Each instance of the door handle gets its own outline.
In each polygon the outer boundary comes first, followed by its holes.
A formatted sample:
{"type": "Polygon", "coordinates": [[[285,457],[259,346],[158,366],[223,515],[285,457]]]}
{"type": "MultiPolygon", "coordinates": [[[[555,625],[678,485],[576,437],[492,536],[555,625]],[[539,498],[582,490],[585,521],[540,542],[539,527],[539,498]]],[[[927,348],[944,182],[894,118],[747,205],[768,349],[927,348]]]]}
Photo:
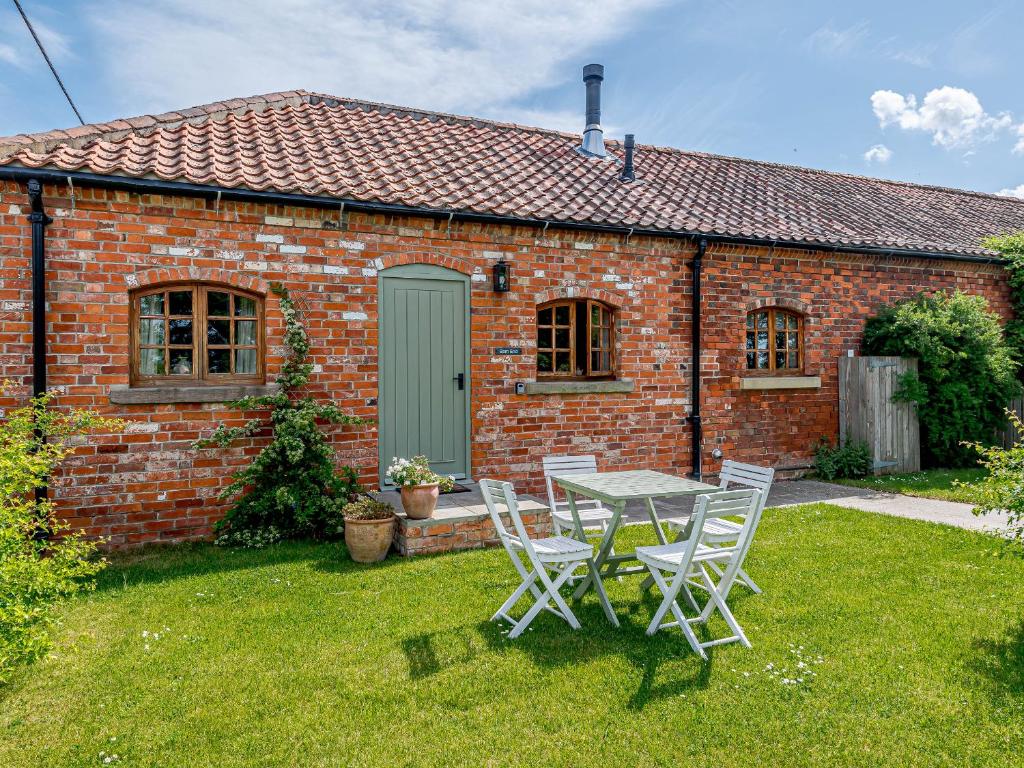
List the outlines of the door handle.
{"type": "Polygon", "coordinates": [[[452,379],[457,382],[458,388],[460,390],[464,390],[465,386],[465,373],[460,373],[452,379]]]}

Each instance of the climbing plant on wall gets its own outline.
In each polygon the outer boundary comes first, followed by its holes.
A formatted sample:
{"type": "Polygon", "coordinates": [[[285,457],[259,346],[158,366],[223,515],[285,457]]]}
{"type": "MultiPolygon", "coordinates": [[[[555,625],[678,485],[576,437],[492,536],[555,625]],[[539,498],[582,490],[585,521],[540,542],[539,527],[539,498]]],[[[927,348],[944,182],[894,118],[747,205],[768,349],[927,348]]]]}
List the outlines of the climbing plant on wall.
{"type": "Polygon", "coordinates": [[[288,354],[277,381],[281,390],[271,395],[243,398],[229,405],[244,412],[265,411],[267,415],[251,419],[241,426],[220,425],[209,437],[196,442],[198,448],[226,447],[271,429],[270,441],[249,465],[233,474],[231,483],[221,492],[220,497],[231,501],[231,506],[216,527],[219,543],[249,545],[269,543],[279,538],[327,538],[339,535],[342,529],[341,508],[354,498],[360,489],[355,470],[348,466],[337,467],[334,453],[320,424],[353,425],[366,423],[363,419],[348,415],[331,402],[321,402],[299,392],[309,381],[313,369],[309,359],[310,344],[299,312],[284,286],[274,286],[285,323],[284,344],[288,354]]]}
{"type": "MultiPolygon", "coordinates": [[[[1024,365],[1024,232],[989,238],[983,242],[984,246],[1000,252],[1006,260],[1005,264],[1008,274],[1014,317],[1006,323],[1004,331],[1008,342],[1018,363],[1024,365]]],[[[1024,374],[1024,366],[1019,370],[1024,374]]]]}

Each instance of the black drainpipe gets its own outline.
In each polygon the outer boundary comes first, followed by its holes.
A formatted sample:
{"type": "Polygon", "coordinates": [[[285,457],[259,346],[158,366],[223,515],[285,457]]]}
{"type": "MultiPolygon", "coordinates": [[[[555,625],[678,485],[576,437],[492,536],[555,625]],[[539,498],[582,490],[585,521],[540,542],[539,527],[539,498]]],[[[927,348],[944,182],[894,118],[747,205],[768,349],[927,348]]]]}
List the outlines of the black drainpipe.
{"type": "Polygon", "coordinates": [[[691,390],[692,410],[687,420],[692,426],[692,476],[699,481],[702,477],[702,446],[703,434],[702,419],[700,411],[701,403],[701,308],[702,266],[707,244],[706,238],[700,238],[691,266],[692,270],[692,315],[691,319],[692,337],[691,390]]]}
{"type": "MultiPolygon", "coordinates": [[[[42,195],[42,185],[37,179],[30,179],[28,183],[28,193],[31,206],[31,212],[28,217],[31,224],[32,316],[33,365],[32,386],[33,398],[46,392],[46,325],[45,244],[46,226],[54,221],[45,213],[42,195]]],[[[46,500],[48,494],[46,485],[36,489],[36,501],[46,500]]]]}

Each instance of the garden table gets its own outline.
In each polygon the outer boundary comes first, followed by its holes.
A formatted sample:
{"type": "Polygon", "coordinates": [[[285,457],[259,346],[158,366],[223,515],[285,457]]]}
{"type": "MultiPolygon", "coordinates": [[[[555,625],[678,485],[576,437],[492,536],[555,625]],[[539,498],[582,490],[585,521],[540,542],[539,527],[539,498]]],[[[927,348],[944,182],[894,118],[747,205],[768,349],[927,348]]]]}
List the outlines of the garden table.
{"type": "MultiPolygon", "coordinates": [[[[555,483],[564,490],[573,519],[576,539],[587,541],[576,505],[577,495],[602,501],[609,506],[613,514],[603,535],[595,561],[596,569],[603,581],[617,574],[646,572],[644,567],[638,566],[620,569],[619,564],[626,561],[638,561],[634,555],[611,555],[615,534],[621,523],[621,519],[626,503],[631,500],[643,500],[660,544],[668,543],[657,516],[653,499],[692,496],[719,490],[716,486],[651,470],[633,470],[631,471],[601,472],[552,478],[555,483]]],[[[574,599],[580,599],[592,586],[592,577],[588,573],[573,594],[574,599]]]]}

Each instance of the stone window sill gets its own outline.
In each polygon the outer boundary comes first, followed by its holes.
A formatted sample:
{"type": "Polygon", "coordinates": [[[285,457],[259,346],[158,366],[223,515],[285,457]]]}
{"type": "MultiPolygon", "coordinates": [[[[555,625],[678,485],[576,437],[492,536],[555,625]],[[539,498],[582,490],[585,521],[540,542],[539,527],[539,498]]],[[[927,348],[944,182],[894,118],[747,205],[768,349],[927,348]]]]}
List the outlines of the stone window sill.
{"type": "Polygon", "coordinates": [[[635,388],[633,380],[623,379],[618,380],[572,381],[561,381],[547,380],[526,382],[525,386],[527,395],[626,393],[633,392],[635,388]]]}
{"type": "Polygon", "coordinates": [[[128,405],[137,404],[208,403],[226,403],[245,397],[257,397],[275,394],[281,389],[277,384],[263,385],[184,386],[142,387],[115,386],[110,388],[109,397],[111,403],[128,405]]]}
{"type": "Polygon", "coordinates": [[[821,387],[821,376],[761,376],[759,377],[745,377],[740,379],[740,390],[774,390],[797,389],[815,389],[821,387]]]}

